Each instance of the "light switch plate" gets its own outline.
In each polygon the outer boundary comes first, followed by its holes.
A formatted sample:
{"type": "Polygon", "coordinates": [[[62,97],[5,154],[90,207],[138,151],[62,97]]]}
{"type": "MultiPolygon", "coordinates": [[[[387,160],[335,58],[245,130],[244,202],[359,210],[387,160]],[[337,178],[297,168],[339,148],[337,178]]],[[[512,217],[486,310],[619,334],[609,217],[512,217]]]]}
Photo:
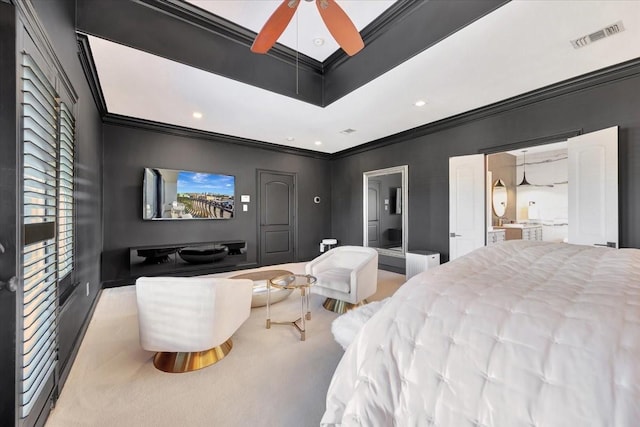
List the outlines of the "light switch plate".
{"type": "Polygon", "coordinates": [[[241,195],[241,203],[249,203],[250,201],[250,195],[241,195]]]}
{"type": "Polygon", "coordinates": [[[248,211],[248,205],[244,204],[242,205],[243,207],[243,211],[246,212],[248,211]]]}

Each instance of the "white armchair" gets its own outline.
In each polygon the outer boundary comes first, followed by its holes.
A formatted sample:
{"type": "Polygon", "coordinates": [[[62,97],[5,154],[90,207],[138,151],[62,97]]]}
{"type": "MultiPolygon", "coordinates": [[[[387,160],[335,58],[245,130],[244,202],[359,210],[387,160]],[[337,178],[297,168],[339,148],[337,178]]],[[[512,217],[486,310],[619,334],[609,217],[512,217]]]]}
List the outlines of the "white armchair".
{"type": "Polygon", "coordinates": [[[316,284],[311,287],[311,292],[327,297],[323,305],[327,309],[339,313],[343,313],[352,308],[366,303],[366,299],[375,293],[377,289],[378,253],[375,249],[371,248],[355,246],[339,246],[317,257],[306,265],[306,273],[315,276],[317,280],[316,284]]]}
{"type": "Polygon", "coordinates": [[[155,367],[166,372],[186,372],[204,368],[222,359],[232,348],[231,336],[250,315],[253,281],[246,279],[234,279],[186,277],[142,277],[136,280],[136,293],[141,347],[146,350],[157,352],[154,358],[155,367]]]}

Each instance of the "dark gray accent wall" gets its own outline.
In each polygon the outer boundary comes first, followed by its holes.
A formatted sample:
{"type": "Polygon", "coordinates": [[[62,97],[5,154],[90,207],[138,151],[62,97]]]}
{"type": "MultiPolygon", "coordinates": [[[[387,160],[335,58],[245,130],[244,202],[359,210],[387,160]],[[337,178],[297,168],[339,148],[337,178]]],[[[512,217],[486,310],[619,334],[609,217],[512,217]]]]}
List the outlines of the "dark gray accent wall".
{"type": "Polygon", "coordinates": [[[620,125],[619,146],[620,247],[640,247],[640,113],[640,65],[637,61],[620,72],[600,73],[593,79],[577,79],[576,83],[564,82],[552,90],[546,88],[534,94],[474,113],[391,137],[380,143],[342,154],[332,161],[332,233],[344,244],[362,244],[362,172],[406,164],[409,168],[408,202],[409,206],[409,249],[431,249],[441,253],[443,261],[448,260],[449,249],[448,224],[449,200],[448,157],[486,152],[487,148],[544,138],[578,129],[585,133],[620,125]]]}
{"type": "Polygon", "coordinates": [[[229,240],[243,240],[247,242],[247,262],[258,263],[257,179],[257,169],[295,173],[297,177],[297,228],[296,261],[310,260],[319,254],[319,243],[322,238],[330,237],[330,191],[329,162],[325,159],[230,143],[221,138],[190,136],[169,131],[153,130],[120,123],[105,123],[104,128],[104,248],[102,266],[102,279],[107,285],[131,282],[129,275],[129,247],[229,240]],[[142,221],[142,181],[144,167],[153,167],[228,174],[236,176],[236,212],[233,219],[227,220],[142,221]],[[249,212],[242,212],[240,195],[250,195],[249,212]],[[322,201],[319,205],[313,202],[314,196],[320,196],[322,201]]]}
{"type": "MultiPolygon", "coordinates": [[[[18,246],[17,240],[17,203],[18,198],[16,185],[17,167],[16,163],[17,151],[17,128],[16,67],[16,18],[14,6],[0,2],[0,205],[0,243],[4,248],[4,252],[0,254],[0,281],[7,281],[13,276],[17,275],[18,246]]],[[[0,367],[0,425],[13,425],[16,414],[16,398],[15,394],[16,372],[14,368],[16,364],[16,294],[0,288],[0,367]]]]}
{"type": "Polygon", "coordinates": [[[75,0],[33,0],[38,15],[45,28],[56,54],[78,95],[78,107],[76,111],[76,178],[75,182],[76,206],[76,244],[75,255],[76,259],[73,289],[68,289],[67,302],[61,308],[59,320],[59,359],[62,383],[66,379],[83,335],[93,305],[100,289],[100,255],[102,247],[102,184],[101,179],[102,159],[102,123],[80,63],[75,32],[75,0]],[[87,282],[90,289],[89,295],[85,294],[87,282]]]}

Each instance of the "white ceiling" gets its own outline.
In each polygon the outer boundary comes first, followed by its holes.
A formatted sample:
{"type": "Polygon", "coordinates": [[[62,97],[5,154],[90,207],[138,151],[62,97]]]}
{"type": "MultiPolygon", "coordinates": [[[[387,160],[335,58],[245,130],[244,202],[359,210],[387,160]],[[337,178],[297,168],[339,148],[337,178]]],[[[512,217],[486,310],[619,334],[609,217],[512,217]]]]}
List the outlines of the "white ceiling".
{"type": "MultiPolygon", "coordinates": [[[[322,108],[104,40],[90,36],[91,48],[109,112],[208,131],[329,153],[336,152],[480,107],[615,64],[640,57],[640,1],[521,0],[512,1],[330,105],[322,108]],[[626,31],[578,49],[573,48],[569,41],[598,30],[622,20],[626,31]],[[356,133],[345,135],[339,132],[348,128],[356,129],[356,133]],[[413,106],[419,98],[427,101],[424,107],[413,106]],[[191,115],[197,110],[204,116],[198,120],[191,115]]],[[[197,0],[218,8],[239,7],[246,12],[254,9],[240,3],[259,3],[254,1],[197,0]]],[[[302,2],[298,8],[314,9],[315,4],[302,2]]]]}

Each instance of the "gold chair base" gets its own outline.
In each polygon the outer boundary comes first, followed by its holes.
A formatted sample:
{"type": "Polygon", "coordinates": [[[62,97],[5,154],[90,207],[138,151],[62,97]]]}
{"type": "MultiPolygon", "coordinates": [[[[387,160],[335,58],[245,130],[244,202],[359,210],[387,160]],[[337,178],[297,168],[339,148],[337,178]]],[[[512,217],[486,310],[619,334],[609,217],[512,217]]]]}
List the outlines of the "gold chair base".
{"type": "Polygon", "coordinates": [[[159,370],[170,373],[183,373],[198,370],[214,364],[224,358],[232,350],[232,341],[230,337],[228,340],[221,345],[208,350],[197,352],[158,352],[154,357],[154,366],[159,370]]]}
{"type": "Polygon", "coordinates": [[[332,298],[328,298],[323,302],[323,307],[328,310],[339,314],[343,314],[348,311],[354,308],[365,305],[368,303],[366,299],[354,304],[332,298]]]}

